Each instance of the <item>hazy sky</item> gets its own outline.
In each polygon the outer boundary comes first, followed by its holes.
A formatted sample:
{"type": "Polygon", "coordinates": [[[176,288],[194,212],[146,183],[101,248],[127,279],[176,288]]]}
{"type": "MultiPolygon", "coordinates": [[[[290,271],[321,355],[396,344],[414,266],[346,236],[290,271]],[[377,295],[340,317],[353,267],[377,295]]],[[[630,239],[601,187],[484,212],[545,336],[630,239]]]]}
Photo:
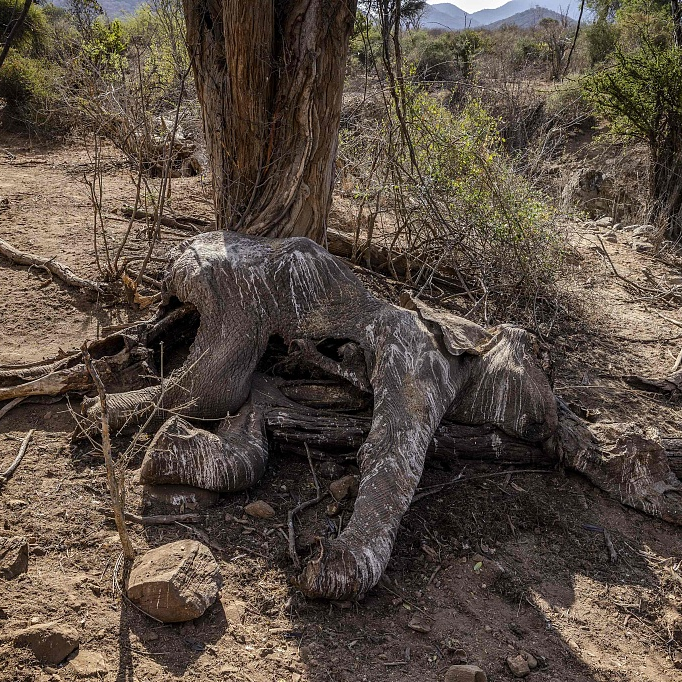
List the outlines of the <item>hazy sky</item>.
{"type": "Polygon", "coordinates": [[[431,4],[437,4],[441,2],[449,2],[459,7],[464,11],[473,13],[474,12],[483,9],[490,9],[499,7],[507,2],[509,0],[426,0],[431,4]]]}

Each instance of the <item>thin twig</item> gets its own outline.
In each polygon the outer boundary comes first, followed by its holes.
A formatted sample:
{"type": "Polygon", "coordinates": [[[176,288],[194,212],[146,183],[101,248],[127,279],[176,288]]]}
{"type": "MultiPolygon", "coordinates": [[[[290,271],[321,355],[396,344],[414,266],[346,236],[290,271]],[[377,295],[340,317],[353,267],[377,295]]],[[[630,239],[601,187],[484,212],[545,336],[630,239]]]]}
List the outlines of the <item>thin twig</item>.
{"type": "Polygon", "coordinates": [[[452,486],[459,483],[465,483],[470,481],[508,475],[532,473],[543,474],[550,474],[555,472],[549,469],[518,469],[470,476],[464,477],[459,476],[452,480],[446,483],[437,485],[424,489],[418,494],[413,497],[413,503],[423,498],[437,493],[448,487],[452,486]]]}
{"type": "Polygon", "coordinates": [[[30,441],[34,433],[35,429],[31,429],[25,437],[20,447],[19,453],[9,468],[4,473],[0,475],[0,485],[6,483],[16,470],[21,462],[27,450],[30,441]]]}
{"type": "Polygon", "coordinates": [[[109,416],[105,388],[88,351],[87,342],[82,345],[83,360],[96,388],[100,399],[101,415],[102,448],[105,461],[108,484],[116,526],[119,534],[125,558],[130,561],[134,560],[135,554],[124,520],[125,490],[124,481],[119,481],[115,468],[111,452],[111,445],[109,423],[109,416]]]}
{"type": "Polygon", "coordinates": [[[306,443],[306,449],[309,465],[312,473],[316,491],[316,497],[300,504],[289,511],[287,516],[288,534],[288,541],[289,553],[293,563],[297,569],[301,569],[301,563],[296,551],[295,540],[294,516],[298,513],[318,503],[328,495],[327,491],[322,493],[314,468],[310,451],[306,443]]]}

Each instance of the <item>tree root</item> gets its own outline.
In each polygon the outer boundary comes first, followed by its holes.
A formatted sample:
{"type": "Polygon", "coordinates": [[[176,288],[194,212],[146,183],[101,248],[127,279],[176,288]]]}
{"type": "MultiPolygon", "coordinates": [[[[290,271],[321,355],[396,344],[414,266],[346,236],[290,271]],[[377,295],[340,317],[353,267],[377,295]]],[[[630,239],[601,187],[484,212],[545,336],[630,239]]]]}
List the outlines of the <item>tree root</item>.
{"type": "Polygon", "coordinates": [[[7,258],[13,263],[23,265],[38,267],[45,269],[62,281],[67,284],[78,288],[95,292],[100,295],[109,293],[110,287],[102,283],[80,277],[69,268],[55,260],[23,252],[17,249],[5,240],[0,239],[0,253],[7,258]]]}

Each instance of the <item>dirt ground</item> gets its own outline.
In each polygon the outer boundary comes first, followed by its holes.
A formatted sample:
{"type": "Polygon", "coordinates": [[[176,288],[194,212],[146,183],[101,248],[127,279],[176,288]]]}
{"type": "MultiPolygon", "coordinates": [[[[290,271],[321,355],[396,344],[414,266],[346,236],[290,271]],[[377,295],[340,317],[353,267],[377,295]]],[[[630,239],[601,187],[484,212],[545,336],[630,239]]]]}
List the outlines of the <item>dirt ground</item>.
{"type": "MultiPolygon", "coordinates": [[[[226,680],[256,682],[339,681],[441,681],[449,665],[465,661],[483,667],[491,682],[514,679],[504,660],[524,650],[540,662],[528,678],[534,682],[673,682],[682,678],[682,607],[682,541],[679,528],[622,506],[577,476],[560,471],[481,478],[417,501],[405,517],[385,580],[358,604],[308,602],[288,584],[294,571],[288,555],[285,528],[287,510],[315,494],[307,462],[275,456],[262,483],[247,493],[222,496],[199,526],[129,526],[138,551],[189,536],[210,542],[225,580],[219,600],[203,617],[183,625],[163,625],[146,617],[121,598],[114,575],[121,547],[112,522],[103,514],[109,504],[103,460],[95,449],[70,444],[74,423],[65,400],[55,404],[21,404],[0,421],[0,471],[10,465],[27,430],[37,430],[17,474],[0,490],[0,536],[26,535],[31,546],[29,572],[10,582],[0,581],[0,681],[76,680],[72,665],[41,666],[26,649],[14,648],[11,635],[30,624],[56,620],[76,627],[80,636],[80,650],[101,652],[109,670],[99,678],[113,681],[226,680]],[[273,520],[243,518],[243,506],[255,499],[267,500],[278,512],[273,520]],[[619,558],[611,564],[602,529],[608,531],[619,558]],[[416,616],[427,632],[412,630],[416,616]]],[[[631,388],[619,378],[624,374],[666,375],[682,345],[682,325],[664,319],[682,320],[680,304],[633,296],[601,253],[597,226],[576,223],[571,230],[576,265],[568,283],[576,303],[550,333],[557,393],[584,416],[604,422],[634,422],[672,436],[682,431],[679,406],[631,388]]],[[[86,277],[97,275],[92,238],[93,215],[83,177],[90,169],[90,158],[78,143],[47,149],[7,135],[0,139],[0,237],[27,251],[59,259],[86,277]]],[[[41,359],[98,337],[103,326],[122,323],[142,315],[132,308],[91,299],[40,272],[0,259],[0,364],[41,359]]],[[[634,281],[676,282],[680,269],[632,249],[625,231],[603,242],[619,274],[634,281]]],[[[113,240],[126,228],[115,214],[135,197],[126,168],[114,158],[105,172],[104,210],[113,240]]],[[[200,178],[174,180],[172,208],[180,213],[206,216],[211,213],[200,178]]],[[[299,541],[305,546],[334,521],[319,504],[299,518],[299,541]]],[[[454,462],[450,468],[427,466],[422,486],[452,480],[465,465],[454,462]]],[[[140,460],[132,460],[129,471],[129,510],[143,509],[132,475],[140,460]]],[[[499,469],[468,463],[465,472],[499,474],[499,469]]],[[[144,245],[142,234],[133,249],[144,245]]]]}

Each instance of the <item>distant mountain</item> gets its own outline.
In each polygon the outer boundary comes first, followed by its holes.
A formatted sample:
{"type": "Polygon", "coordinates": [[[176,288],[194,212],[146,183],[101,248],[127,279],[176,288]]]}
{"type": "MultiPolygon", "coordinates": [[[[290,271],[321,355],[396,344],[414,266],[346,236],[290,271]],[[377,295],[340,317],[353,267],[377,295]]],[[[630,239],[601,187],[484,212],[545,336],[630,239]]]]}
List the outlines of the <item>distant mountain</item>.
{"type": "MultiPolygon", "coordinates": [[[[139,6],[144,4],[144,0],[99,0],[100,4],[108,16],[113,18],[121,16],[127,13],[134,13],[139,6]]],[[[59,7],[66,7],[68,4],[67,0],[53,0],[53,4],[59,7]]]]}
{"type": "MultiPolygon", "coordinates": [[[[427,6],[421,24],[424,28],[448,28],[454,30],[460,30],[466,27],[487,27],[528,11],[538,9],[539,2],[543,2],[540,9],[552,11],[551,18],[560,18],[563,14],[574,20],[578,18],[580,7],[580,0],[511,0],[500,7],[493,9],[483,9],[468,15],[457,6],[450,3],[441,3],[427,6]]],[[[531,14],[517,20],[520,21],[531,20],[531,14]]]]}
{"type": "MultiPolygon", "coordinates": [[[[485,25],[485,29],[494,30],[503,26],[516,26],[522,28],[531,28],[535,26],[542,20],[547,18],[562,22],[563,15],[543,7],[536,7],[513,15],[510,17],[485,25]]],[[[569,17],[568,24],[576,24],[575,20],[569,17]]]]}
{"type": "Polygon", "coordinates": [[[426,28],[445,28],[453,30],[461,30],[465,28],[476,28],[481,26],[480,22],[473,20],[472,15],[465,12],[458,7],[450,3],[440,3],[427,6],[421,25],[426,28]]]}

